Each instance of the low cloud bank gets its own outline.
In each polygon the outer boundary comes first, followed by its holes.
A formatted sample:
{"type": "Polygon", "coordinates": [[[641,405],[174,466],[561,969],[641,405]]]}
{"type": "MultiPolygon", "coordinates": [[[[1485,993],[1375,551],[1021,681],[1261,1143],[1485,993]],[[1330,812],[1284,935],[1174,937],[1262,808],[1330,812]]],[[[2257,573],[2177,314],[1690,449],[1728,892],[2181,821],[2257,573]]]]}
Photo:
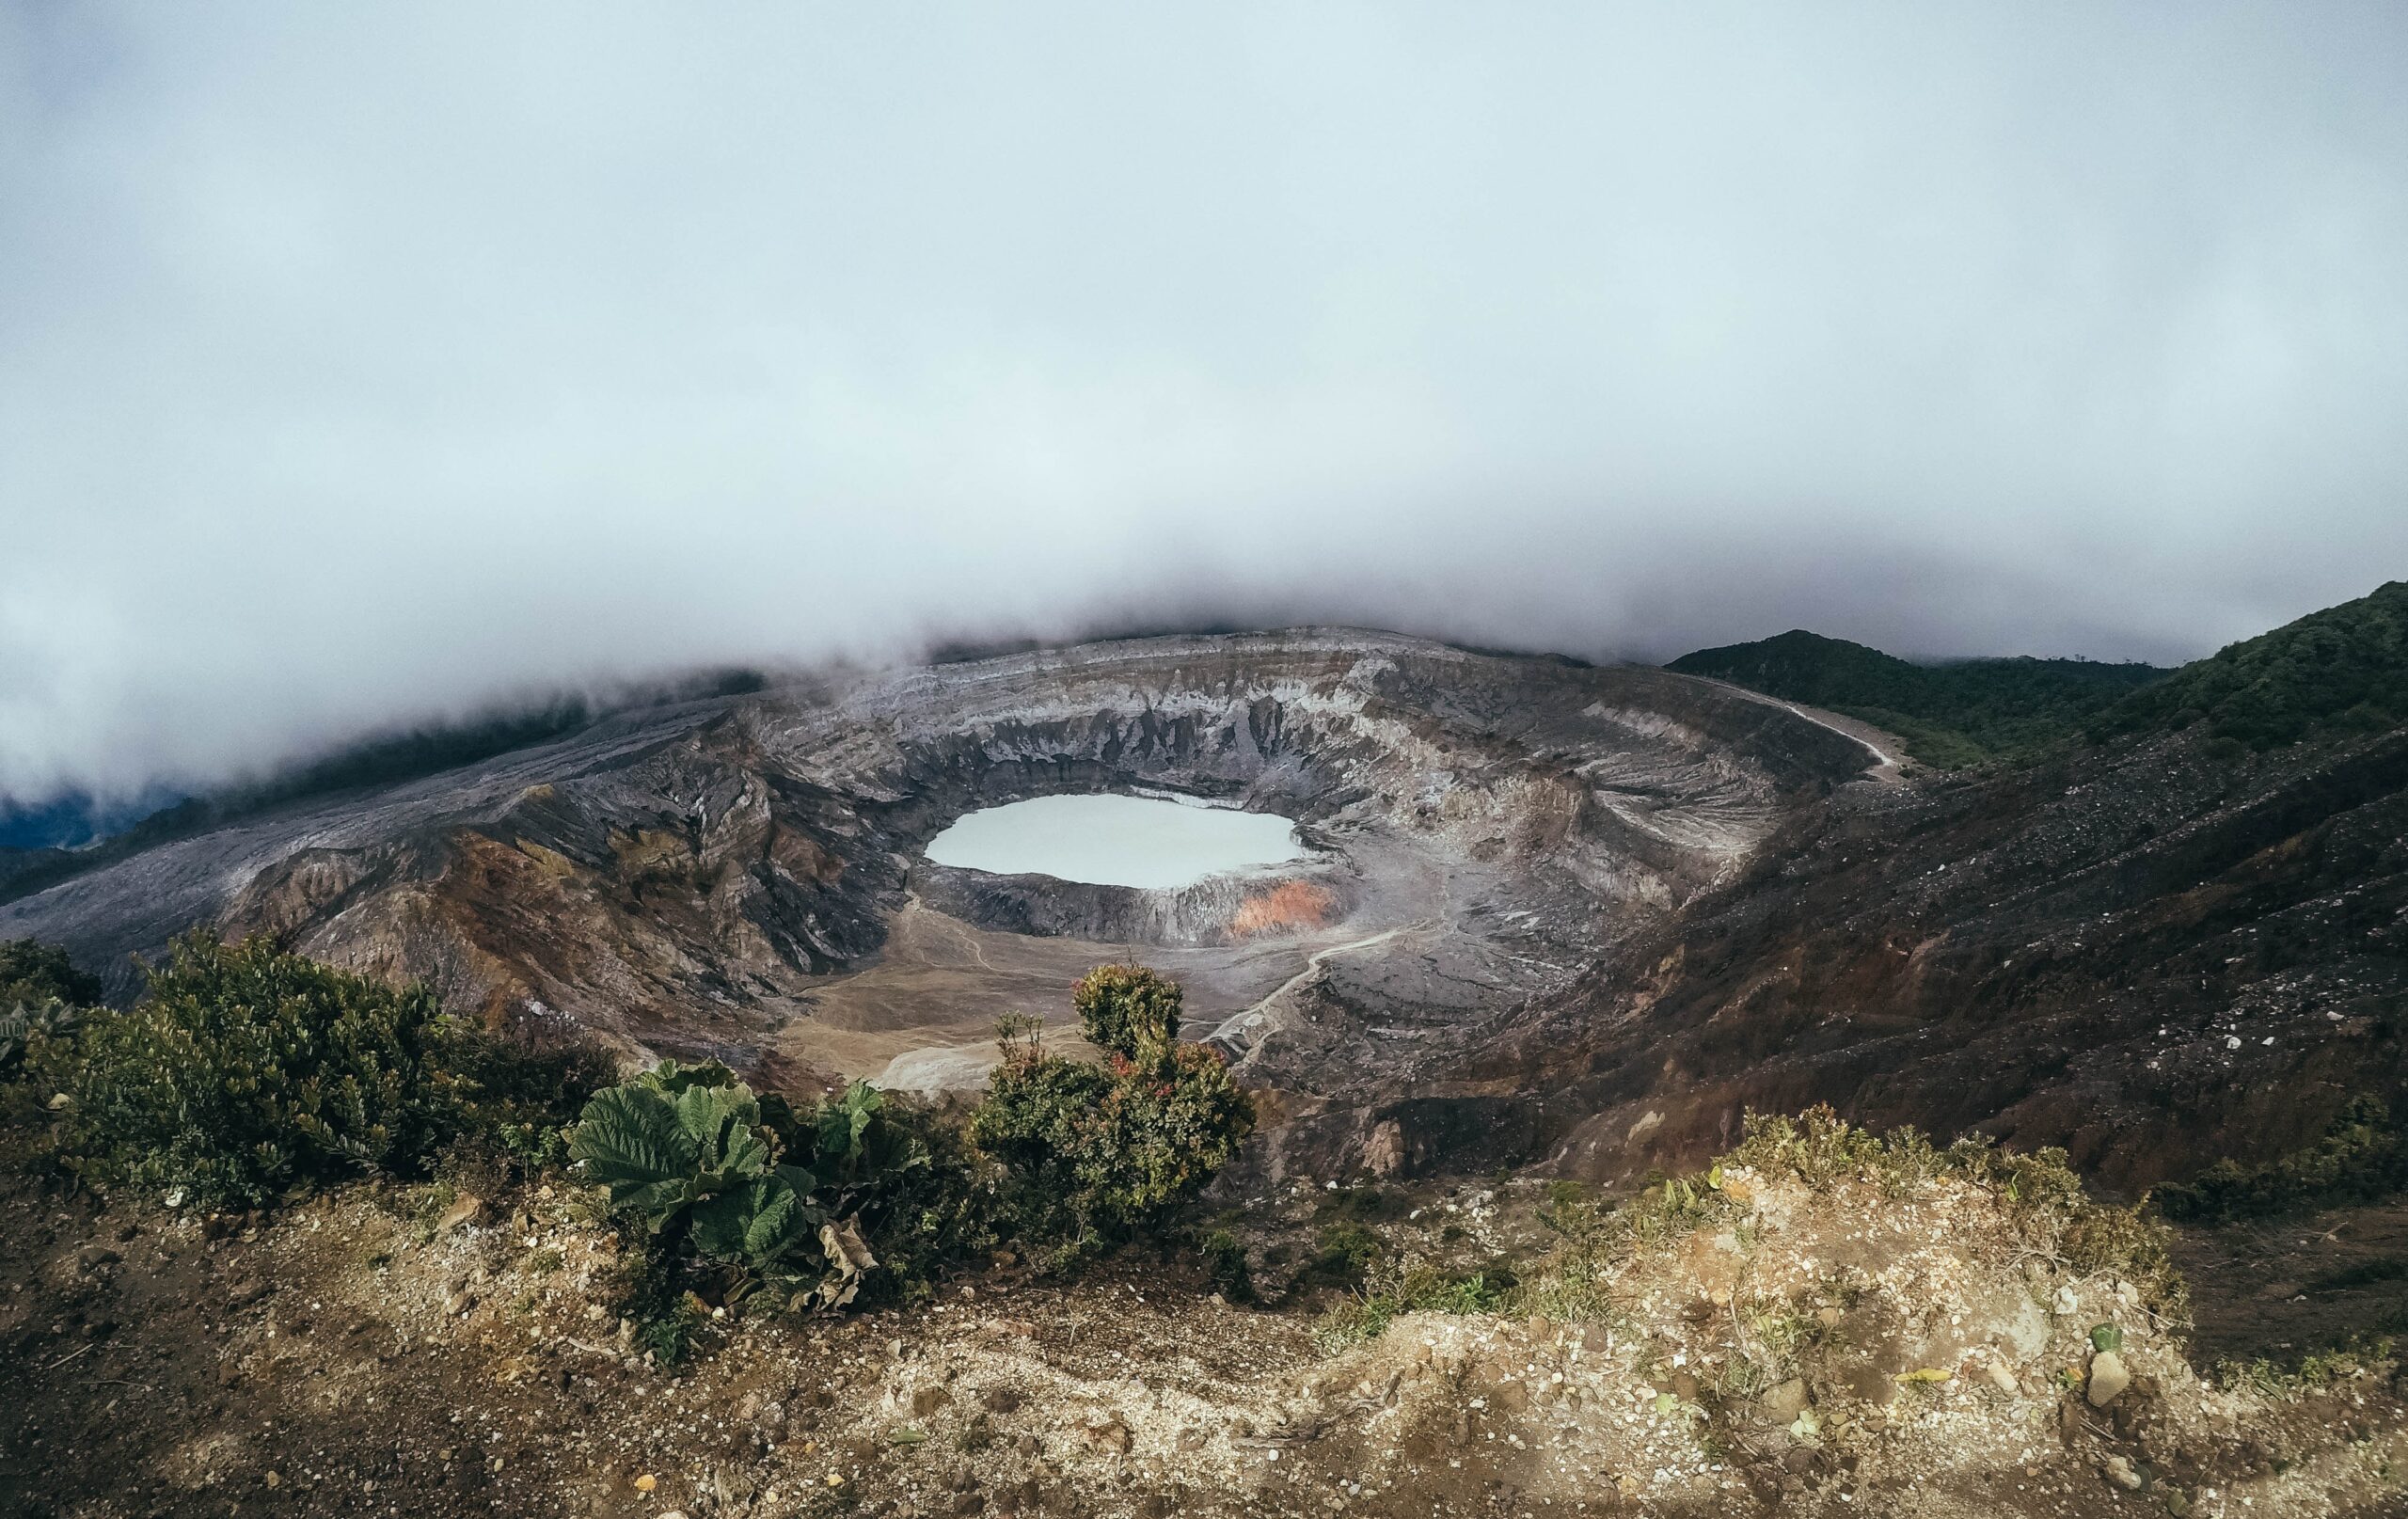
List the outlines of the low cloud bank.
{"type": "Polygon", "coordinates": [[[2079,7],[2003,13],[1479,11],[1410,6],[1160,9],[1034,6],[896,17],[836,8],[646,16],[584,9],[16,8],[0,33],[0,797],[123,797],[252,777],[366,733],[703,667],[906,659],[936,643],[1181,625],[1370,624],[1489,645],[1652,658],[1800,625],[1920,656],[2017,652],[2177,660],[2369,588],[2408,566],[2407,20],[2398,8],[2079,7]]]}

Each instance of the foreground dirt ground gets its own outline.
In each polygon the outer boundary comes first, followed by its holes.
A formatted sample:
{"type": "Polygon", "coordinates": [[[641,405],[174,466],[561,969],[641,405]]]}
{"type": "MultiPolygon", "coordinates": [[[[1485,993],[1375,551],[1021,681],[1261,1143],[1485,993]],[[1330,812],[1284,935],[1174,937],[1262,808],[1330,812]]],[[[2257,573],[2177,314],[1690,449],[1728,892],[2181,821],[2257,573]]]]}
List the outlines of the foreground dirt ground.
{"type": "MultiPolygon", "coordinates": [[[[2226,1392],[2199,1381],[2173,1330],[2138,1307],[2131,1283],[2067,1274],[1976,1188],[1938,1181],[1905,1198],[1850,1181],[1824,1191],[1736,1172],[1717,1220],[1635,1246],[1551,1315],[1406,1314],[1367,1341],[1317,1345],[1313,1315],[1224,1305],[1193,1262],[1128,1258],[1063,1285],[1000,1265],[949,1280],[928,1304],[848,1317],[721,1326],[683,1368],[649,1365],[610,1308],[618,1245],[584,1193],[544,1187],[481,1205],[446,1188],[355,1188],[261,1220],[110,1209],[20,1184],[0,1200],[0,1513],[71,1519],[168,1515],[802,1516],[845,1514],[1566,1515],[2393,1515],[2408,1510],[2408,1435],[2393,1362],[2354,1363],[2321,1387],[2226,1392]],[[2090,1329],[2117,1324],[2130,1388],[2098,1406],[2090,1329]]],[[[1469,1187],[1392,1199],[1373,1229],[1395,1258],[1465,1258],[1529,1246],[1533,1192],[1469,1187]]],[[[1331,1197],[1306,1186],[1265,1205],[1263,1222],[1310,1225],[1331,1197]]]]}

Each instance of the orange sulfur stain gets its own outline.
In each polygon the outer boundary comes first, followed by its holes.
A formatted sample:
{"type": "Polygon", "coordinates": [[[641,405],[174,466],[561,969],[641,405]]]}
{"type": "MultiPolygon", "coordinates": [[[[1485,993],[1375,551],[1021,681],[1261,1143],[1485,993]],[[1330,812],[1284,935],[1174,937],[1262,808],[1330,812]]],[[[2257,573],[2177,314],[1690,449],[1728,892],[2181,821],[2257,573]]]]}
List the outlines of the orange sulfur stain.
{"type": "Polygon", "coordinates": [[[1336,896],[1325,888],[1307,881],[1290,880],[1242,902],[1230,920],[1229,930],[1236,935],[1250,935],[1325,927],[1338,905],[1336,896]]]}

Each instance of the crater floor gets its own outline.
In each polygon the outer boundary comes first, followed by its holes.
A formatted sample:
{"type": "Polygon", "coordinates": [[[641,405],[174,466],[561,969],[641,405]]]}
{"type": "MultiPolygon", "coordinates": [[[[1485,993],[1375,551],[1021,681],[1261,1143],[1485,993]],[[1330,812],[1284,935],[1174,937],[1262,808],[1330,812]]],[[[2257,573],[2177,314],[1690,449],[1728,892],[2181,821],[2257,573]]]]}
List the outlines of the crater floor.
{"type": "Polygon", "coordinates": [[[146,850],[0,907],[0,933],[62,941],[125,997],[136,989],[130,961],[192,924],[272,934],[300,951],[362,969],[430,978],[452,1004],[503,1022],[575,1024],[636,1054],[719,1055],[763,1080],[800,1084],[863,1074],[920,1087],[976,1080],[999,1013],[1066,1016],[1069,982],[1099,959],[1140,957],[1186,982],[1195,1022],[1294,1114],[1356,1108],[1447,1076],[1461,1052],[1599,966],[1640,932],[1736,869],[1785,817],[1881,762],[1863,739],[1785,705],[1657,670],[1489,656],[1360,629],[1303,629],[1271,634],[1129,641],[865,676],[800,678],[765,691],[624,714],[563,740],[377,792],[310,799],[146,850]],[[1177,794],[1294,821],[1306,851],[1297,861],[1160,890],[960,870],[926,858],[927,843],[964,816],[1018,801],[1098,794],[1177,794]]]}

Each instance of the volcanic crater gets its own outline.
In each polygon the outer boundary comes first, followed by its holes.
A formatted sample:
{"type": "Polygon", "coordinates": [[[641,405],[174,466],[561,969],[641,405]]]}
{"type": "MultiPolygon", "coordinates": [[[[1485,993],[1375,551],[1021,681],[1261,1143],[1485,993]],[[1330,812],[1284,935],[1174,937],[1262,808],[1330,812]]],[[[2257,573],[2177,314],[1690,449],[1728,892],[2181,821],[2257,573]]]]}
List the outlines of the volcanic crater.
{"type": "Polygon", "coordinates": [[[130,960],[194,923],[270,935],[312,957],[434,982],[452,1004],[528,1029],[569,1021],[636,1055],[719,1055],[763,1079],[800,1084],[859,1075],[922,1090],[975,1084],[990,1060],[993,1019],[1017,1010],[1063,1021],[1069,982],[1098,960],[1142,957],[1186,985],[1191,1036],[1211,1038],[1287,1117],[1355,1112],[1440,1084],[1450,1061],[1594,968],[1739,863],[1801,803],[1878,769],[1880,751],[1827,720],[1736,689],[1653,669],[1496,656],[1360,629],[1301,629],[1271,634],[1131,640],[864,676],[800,678],[761,691],[625,713],[562,740],[376,792],[315,798],[147,850],[0,908],[0,933],[61,941],[128,997],[137,985],[130,960]],[[1028,799],[1096,793],[1178,797],[1292,819],[1305,848],[1299,860],[1154,890],[961,869],[926,859],[927,843],[966,815],[1028,799]]]}

